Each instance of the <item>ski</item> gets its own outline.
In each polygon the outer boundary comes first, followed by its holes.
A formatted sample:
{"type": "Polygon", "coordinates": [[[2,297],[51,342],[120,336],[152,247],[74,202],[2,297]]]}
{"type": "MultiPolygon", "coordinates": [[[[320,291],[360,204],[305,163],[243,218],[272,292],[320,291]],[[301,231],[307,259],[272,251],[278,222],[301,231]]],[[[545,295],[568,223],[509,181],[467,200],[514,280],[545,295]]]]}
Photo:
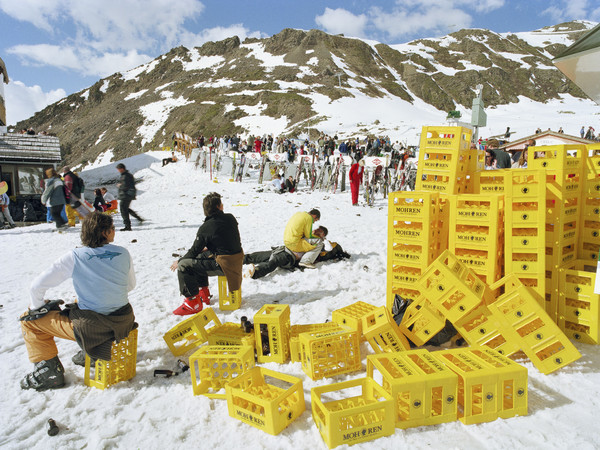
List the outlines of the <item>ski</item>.
{"type": "Polygon", "coordinates": [[[242,152],[240,159],[240,161],[237,174],[236,181],[241,182],[243,181],[243,174],[245,166],[246,159],[246,155],[242,152]]]}
{"type": "Polygon", "coordinates": [[[265,166],[266,166],[268,157],[266,153],[262,156],[259,172],[258,183],[260,186],[263,182],[265,166]]]}

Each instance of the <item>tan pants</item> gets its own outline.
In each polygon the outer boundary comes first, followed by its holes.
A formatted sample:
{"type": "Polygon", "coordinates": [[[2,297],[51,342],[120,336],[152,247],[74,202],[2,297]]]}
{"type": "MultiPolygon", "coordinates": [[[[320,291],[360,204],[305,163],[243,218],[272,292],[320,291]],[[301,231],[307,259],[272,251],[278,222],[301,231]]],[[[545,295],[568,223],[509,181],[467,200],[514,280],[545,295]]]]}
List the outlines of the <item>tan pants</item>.
{"type": "Polygon", "coordinates": [[[35,363],[51,359],[58,355],[58,350],[54,341],[54,337],[71,340],[75,340],[72,323],[68,316],[62,315],[57,311],[51,311],[41,318],[31,321],[22,321],[21,326],[30,362],[35,363]]]}

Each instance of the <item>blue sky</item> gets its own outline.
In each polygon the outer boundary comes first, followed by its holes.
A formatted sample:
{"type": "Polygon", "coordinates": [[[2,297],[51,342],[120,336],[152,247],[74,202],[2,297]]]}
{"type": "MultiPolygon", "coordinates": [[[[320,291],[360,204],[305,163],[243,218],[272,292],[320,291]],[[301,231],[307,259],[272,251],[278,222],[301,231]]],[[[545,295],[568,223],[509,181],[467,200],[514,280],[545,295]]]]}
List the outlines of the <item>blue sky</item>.
{"type": "Polygon", "coordinates": [[[528,31],[574,19],[600,21],[600,5],[597,0],[347,0],[312,1],[261,0],[0,0],[0,55],[6,64],[11,83],[5,87],[9,125],[28,116],[67,95],[78,91],[115,72],[129,69],[146,62],[178,45],[190,47],[236,35],[242,38],[271,36],[285,28],[320,29],[330,33],[367,38],[390,44],[407,42],[416,38],[441,36],[458,29],[473,27],[490,29],[496,32],[528,31]]]}

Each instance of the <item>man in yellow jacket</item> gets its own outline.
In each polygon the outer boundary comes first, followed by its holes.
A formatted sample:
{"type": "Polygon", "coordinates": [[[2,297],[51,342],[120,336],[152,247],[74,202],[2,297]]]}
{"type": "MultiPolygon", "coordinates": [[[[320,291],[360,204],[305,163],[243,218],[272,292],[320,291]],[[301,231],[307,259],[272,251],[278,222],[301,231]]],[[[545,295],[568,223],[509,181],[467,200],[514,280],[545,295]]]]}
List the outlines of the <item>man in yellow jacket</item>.
{"type": "Polygon", "coordinates": [[[299,266],[306,268],[315,269],[314,262],[318,256],[323,246],[322,240],[312,234],[312,224],[320,219],[320,212],[316,208],[308,212],[297,212],[289,219],[284,232],[284,245],[295,254],[297,259],[300,259],[299,266]]]}

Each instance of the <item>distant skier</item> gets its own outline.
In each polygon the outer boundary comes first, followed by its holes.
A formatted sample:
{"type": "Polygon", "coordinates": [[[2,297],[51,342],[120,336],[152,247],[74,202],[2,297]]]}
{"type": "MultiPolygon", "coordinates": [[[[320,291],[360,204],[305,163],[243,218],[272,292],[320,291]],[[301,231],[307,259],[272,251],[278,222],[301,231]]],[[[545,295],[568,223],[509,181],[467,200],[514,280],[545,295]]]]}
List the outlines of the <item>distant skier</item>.
{"type": "Polygon", "coordinates": [[[118,188],[118,197],[120,206],[120,210],[124,225],[121,231],[131,231],[130,214],[137,219],[140,223],[144,223],[144,219],[140,217],[137,213],[129,208],[130,204],[136,197],[136,193],[135,180],[132,174],[128,172],[124,164],[120,163],[115,167],[120,172],[121,176],[117,184],[118,188]]]}
{"type": "Polygon", "coordinates": [[[358,200],[360,184],[363,182],[364,166],[364,160],[361,160],[353,164],[350,169],[349,175],[351,191],[352,205],[354,206],[358,206],[358,200]]]}

